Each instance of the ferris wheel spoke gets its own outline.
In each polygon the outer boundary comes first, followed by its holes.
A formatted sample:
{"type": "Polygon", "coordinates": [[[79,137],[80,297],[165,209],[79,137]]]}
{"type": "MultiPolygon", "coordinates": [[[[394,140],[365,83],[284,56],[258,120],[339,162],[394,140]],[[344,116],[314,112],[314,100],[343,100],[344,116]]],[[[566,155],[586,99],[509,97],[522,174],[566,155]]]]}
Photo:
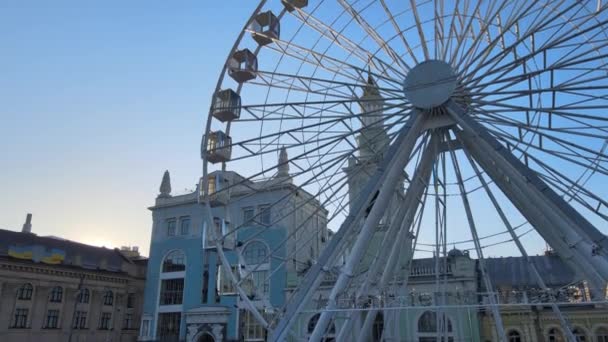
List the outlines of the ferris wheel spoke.
{"type": "MultiPolygon", "coordinates": [[[[345,12],[349,14],[352,18],[376,43],[391,59],[395,64],[400,66],[404,72],[412,68],[404,61],[400,57],[390,46],[387,42],[383,40],[381,36],[377,33],[375,29],[371,27],[369,23],[349,4],[344,0],[338,0],[338,3],[341,5],[345,12]]],[[[402,73],[400,73],[402,77],[406,76],[402,73]]]]}
{"type": "MultiPolygon", "coordinates": [[[[483,76],[480,76],[471,82],[476,83],[483,77],[494,74],[501,71],[511,70],[523,62],[530,60],[540,54],[553,48],[559,48],[562,43],[568,42],[573,39],[578,38],[582,35],[605,25],[608,21],[608,19],[594,24],[590,27],[587,27],[574,33],[565,31],[564,36],[559,37],[554,40],[548,41],[537,49],[532,48],[532,51],[525,55],[519,56],[511,62],[502,65],[498,67],[496,67],[506,56],[510,49],[515,49],[516,45],[514,44],[497,56],[500,56],[495,62],[492,67],[485,71],[483,76]]],[[[569,64],[562,61],[559,65],[567,66],[569,64]]],[[[597,57],[592,57],[588,59],[591,60],[597,59],[597,57]]],[[[596,16],[590,16],[587,20],[590,20],[596,16]]],[[[570,62],[570,64],[579,64],[580,63],[570,62]]],[[[537,31],[529,30],[535,32],[537,31]]]]}
{"type": "MultiPolygon", "coordinates": [[[[349,83],[322,78],[271,72],[259,71],[258,73],[262,82],[251,82],[251,84],[258,84],[271,87],[279,87],[291,90],[297,90],[305,92],[318,94],[345,99],[352,99],[353,90],[364,86],[364,84],[349,83]],[[297,82],[299,86],[295,86],[293,81],[297,82]]],[[[381,91],[391,94],[394,97],[398,96],[403,97],[402,92],[400,93],[396,89],[386,88],[380,88],[381,91]]]]}
{"type": "MultiPolygon", "coordinates": [[[[590,51],[566,61],[557,62],[538,70],[526,71],[515,76],[503,77],[513,71],[520,66],[526,68],[526,62],[524,58],[517,59],[517,63],[511,63],[508,68],[499,75],[493,78],[486,78],[483,83],[477,83],[470,88],[475,89],[482,89],[490,85],[505,83],[500,89],[505,89],[518,83],[532,79],[534,77],[539,77],[545,74],[551,75],[556,71],[571,71],[575,70],[584,72],[579,73],[553,87],[562,87],[580,84],[584,84],[589,81],[603,80],[606,77],[594,76],[590,78],[581,80],[581,78],[586,76],[597,70],[597,67],[581,68],[575,66],[606,58],[608,54],[597,54],[590,51]],[[574,59],[583,56],[588,58],[581,60],[574,59]],[[587,57],[589,53],[593,53],[593,57],[587,57]]],[[[494,72],[491,72],[483,76],[485,77],[494,72]]],[[[481,80],[481,77],[476,80],[481,80]]]]}
{"type": "MultiPolygon", "coordinates": [[[[535,24],[530,25],[529,29],[519,36],[517,40],[504,49],[502,49],[488,60],[486,60],[490,55],[491,50],[490,45],[483,52],[475,68],[471,71],[467,71],[465,78],[469,82],[474,84],[478,82],[480,78],[496,72],[497,67],[504,58],[514,51],[527,39],[528,39],[537,32],[543,29],[553,22],[578,5],[577,3],[572,3],[564,9],[556,13],[553,10],[551,16],[541,16],[542,12],[539,12],[536,18],[541,18],[541,21],[535,24]],[[483,76],[478,76],[477,79],[473,79],[474,75],[482,69],[486,69],[483,76]]],[[[531,49],[534,50],[524,57],[520,57],[519,60],[529,58],[536,55],[540,52],[549,48],[546,46],[541,49],[531,49]]],[[[495,38],[493,42],[495,44],[499,41],[495,38]]],[[[501,68],[505,68],[505,65],[498,67],[501,68]]],[[[553,45],[555,45],[556,41],[552,41],[553,45]]],[[[534,4],[527,8],[531,8],[534,4]]],[[[577,35],[571,35],[571,37],[575,36],[577,35]]],[[[507,64],[511,65],[513,62],[507,64]]],[[[512,23],[514,25],[516,21],[512,23]]]]}
{"type": "MultiPolygon", "coordinates": [[[[278,141],[280,137],[287,137],[290,135],[301,133],[306,130],[321,127],[332,127],[341,122],[343,122],[352,117],[345,117],[343,118],[333,119],[317,123],[312,123],[293,128],[266,134],[258,137],[243,140],[226,145],[226,148],[242,147],[250,144],[253,146],[258,143],[261,146],[264,141],[264,145],[270,145],[267,141],[278,141]]],[[[399,119],[397,121],[384,124],[376,123],[378,127],[390,128],[400,124],[405,120],[405,116],[402,111],[391,114],[385,116],[390,119],[394,117],[399,119]]],[[[341,140],[360,132],[361,128],[354,131],[347,124],[346,126],[349,130],[336,137],[337,136],[322,138],[325,139],[341,140]]],[[[234,157],[230,160],[239,160],[248,157],[246,156],[242,157],[234,157]]],[[[353,118],[357,118],[356,114],[353,118]]],[[[253,153],[257,153],[260,151],[256,151],[253,153]]]]}
{"type": "Polygon", "coordinates": [[[492,314],[495,324],[499,341],[505,341],[506,335],[505,336],[504,326],[500,312],[492,283],[489,277],[484,258],[475,223],[474,218],[463,181],[459,164],[453,149],[449,149],[454,170],[458,183],[461,196],[467,219],[475,247],[485,287],[488,297],[492,314]]]}
{"type": "Polygon", "coordinates": [[[568,202],[575,201],[583,207],[596,215],[602,219],[608,222],[608,215],[599,210],[603,208],[608,208],[606,202],[576,182],[563,175],[556,172],[550,167],[543,167],[552,171],[549,171],[555,174],[552,178],[544,174],[540,176],[541,178],[556,189],[563,193],[568,202]],[[596,205],[593,205],[588,201],[594,201],[596,205]],[[564,183],[569,182],[569,185],[564,183]],[[556,178],[560,177],[560,179],[556,178]]]}
{"type": "MultiPolygon", "coordinates": [[[[592,166],[588,164],[592,162],[596,163],[598,159],[594,158],[584,157],[577,153],[568,155],[562,151],[552,150],[545,148],[541,145],[537,145],[517,138],[499,129],[491,132],[491,134],[497,137],[514,149],[517,149],[524,152],[526,151],[517,147],[517,145],[524,145],[529,148],[545,153],[549,156],[558,158],[570,163],[577,165],[586,169],[595,171],[606,174],[608,175],[608,170],[596,164],[592,166]],[[509,144],[508,141],[513,141],[513,144],[509,144]],[[577,159],[583,159],[582,161],[577,159]]],[[[528,154],[526,153],[526,158],[528,154]]]]}
{"type": "Polygon", "coordinates": [[[347,63],[346,60],[329,56],[326,51],[320,52],[313,49],[298,45],[292,42],[287,42],[276,40],[276,46],[269,44],[266,48],[279,53],[283,53],[306,64],[321,68],[356,82],[364,78],[363,74],[370,74],[379,80],[382,80],[392,84],[395,82],[388,72],[390,71],[395,75],[399,75],[401,71],[398,71],[388,64],[372,55],[368,58],[366,63],[380,64],[383,68],[384,72],[380,73],[376,73],[357,66],[351,63],[347,63]],[[355,74],[351,73],[353,70],[355,74]]]}
{"type": "Polygon", "coordinates": [[[310,65],[327,71],[334,74],[356,82],[361,76],[350,72],[357,69],[353,65],[314,50],[314,48],[308,48],[299,46],[292,42],[287,42],[280,40],[275,40],[275,44],[266,46],[266,49],[273,51],[278,54],[289,56],[291,59],[300,61],[303,64],[310,65]]]}
{"type": "MultiPolygon", "coordinates": [[[[538,149],[556,156],[568,156],[580,158],[589,161],[597,160],[604,161],[608,161],[608,156],[601,151],[596,151],[574,143],[571,141],[559,138],[536,129],[532,128],[529,126],[524,127],[519,125],[519,128],[531,132],[538,137],[539,142],[537,146],[529,142],[528,146],[536,146],[538,149]],[[543,138],[550,141],[563,148],[563,150],[551,149],[543,147],[543,138]],[[582,152],[586,153],[585,156],[582,152]]],[[[512,138],[515,140],[524,143],[523,139],[512,138]]]]}
{"type": "MultiPolygon", "coordinates": [[[[572,180],[571,178],[544,162],[538,157],[519,147],[516,146],[512,148],[525,156],[526,160],[530,160],[534,162],[546,171],[552,174],[554,178],[549,178],[548,174],[537,172],[538,176],[545,179],[550,179],[554,185],[560,184],[556,187],[561,190],[565,197],[569,197],[571,192],[582,193],[598,203],[594,207],[589,204],[584,205],[601,216],[602,214],[598,210],[603,206],[608,208],[608,203],[599,196],[594,193],[580,184],[580,180],[585,176],[582,174],[577,181],[572,180]],[[564,182],[568,184],[561,184],[564,182]]],[[[591,173],[595,172],[600,170],[597,159],[591,162],[595,165],[586,169],[591,173]]]]}
{"type": "Polygon", "coordinates": [[[530,126],[524,124],[519,121],[501,116],[488,114],[484,114],[490,116],[486,118],[477,118],[481,122],[485,122],[501,126],[507,126],[516,128],[519,130],[524,130],[533,132],[538,131],[544,132],[547,131],[567,135],[576,136],[606,140],[606,136],[601,133],[589,133],[584,131],[590,129],[604,131],[606,130],[600,127],[595,127],[583,123],[582,126],[556,127],[552,127],[550,126],[544,127],[540,125],[530,126]]]}
{"type": "MultiPolygon", "coordinates": [[[[352,41],[341,33],[337,31],[329,25],[324,23],[313,15],[314,11],[309,13],[300,8],[290,13],[303,24],[304,25],[315,31],[330,42],[335,44],[351,55],[356,56],[361,62],[366,63],[369,59],[369,52],[365,50],[352,41]]],[[[332,24],[334,23],[346,13],[343,10],[336,18],[332,24]]]]}
{"type": "MultiPolygon", "coordinates": [[[[349,56],[356,56],[362,63],[367,64],[371,62],[380,64],[386,67],[390,67],[394,71],[398,70],[392,67],[388,64],[382,61],[374,54],[373,54],[348,38],[341,32],[348,27],[344,27],[341,31],[337,31],[312,15],[312,13],[308,13],[301,9],[291,12],[304,25],[305,25],[314,30],[329,41],[331,44],[335,44],[345,50],[349,56]]],[[[372,73],[375,77],[388,81],[392,80],[384,75],[372,73]]],[[[337,18],[336,20],[346,13],[348,13],[344,9],[337,18]]]]}
{"type": "MultiPolygon", "coordinates": [[[[482,20],[480,12],[481,5],[481,1],[479,1],[469,16],[466,26],[462,27],[460,34],[457,34],[456,45],[452,50],[452,52],[448,60],[453,65],[457,62],[456,57],[460,51],[462,44],[465,40],[468,32],[475,34],[473,30],[473,24],[478,14],[479,20],[483,25],[473,39],[472,45],[475,45],[478,40],[483,36],[484,32],[488,32],[487,28],[489,24],[488,20],[493,20],[486,17],[486,20],[482,20]]],[[[457,15],[452,16],[452,20],[450,24],[450,29],[447,42],[448,46],[451,44],[451,32],[457,33],[455,22],[456,22],[456,17],[461,18],[458,8],[459,1],[457,1],[454,10],[457,15]]],[[[443,54],[443,59],[447,59],[448,48],[445,48],[443,54]]],[[[465,6],[464,10],[464,14],[466,14],[468,9],[465,6]]],[[[492,5],[488,10],[488,15],[491,11],[492,5]]],[[[506,1],[502,4],[505,5],[506,1]]]]}
{"type": "MultiPolygon", "coordinates": [[[[492,62],[495,62],[488,68],[484,75],[492,74],[510,67],[511,69],[522,63],[541,52],[548,50],[548,46],[542,46],[541,49],[536,49],[536,45],[534,39],[535,33],[551,27],[551,23],[575,7],[571,6],[558,13],[555,10],[551,10],[553,16],[543,17],[541,16],[542,12],[541,11],[534,21],[539,18],[547,19],[545,21],[541,21],[535,26],[530,27],[523,35],[518,34],[516,42],[503,49],[485,64],[481,64],[484,68],[492,62]],[[517,47],[525,44],[525,40],[530,39],[530,48],[527,50],[531,51],[527,55],[521,56],[517,56],[517,47]],[[503,65],[499,65],[509,53],[513,53],[515,57],[514,60],[503,65]]],[[[559,29],[553,31],[553,35],[546,40],[548,41],[556,35],[559,29]]],[[[560,23],[560,29],[563,27],[564,23],[560,23]]],[[[576,15],[577,11],[572,16],[576,15]]],[[[554,6],[556,9],[558,6],[554,6]]]]}
{"type": "MultiPolygon", "coordinates": [[[[559,142],[571,146],[575,144],[570,141],[566,141],[562,138],[554,136],[555,133],[562,137],[569,136],[576,136],[597,139],[604,141],[607,139],[604,133],[608,133],[605,127],[595,126],[577,119],[564,116],[563,121],[576,123],[582,126],[564,126],[565,123],[559,126],[552,124],[551,116],[548,117],[546,126],[541,125],[540,121],[535,125],[523,123],[512,116],[508,117],[497,113],[490,112],[481,108],[475,108],[476,118],[480,121],[490,123],[494,125],[516,127],[518,131],[520,141],[524,135],[521,131],[528,131],[551,139],[555,139],[559,142]],[[592,132],[585,132],[590,130],[594,130],[592,132]],[[594,131],[598,131],[596,134],[594,131]]],[[[590,152],[599,157],[594,149],[590,149],[582,147],[586,152],[590,152]]],[[[556,116],[560,116],[558,113],[556,116]]]]}
{"type": "MultiPolygon", "coordinates": [[[[596,139],[606,140],[606,133],[608,133],[608,126],[604,126],[594,125],[576,118],[554,114],[563,120],[560,125],[553,124],[552,113],[547,114],[547,121],[546,125],[541,125],[539,120],[538,124],[534,125],[525,124],[513,117],[513,115],[509,116],[494,112],[490,112],[479,107],[473,109],[481,115],[476,116],[478,120],[499,125],[515,127],[519,130],[526,130],[531,129],[545,131],[549,133],[554,133],[562,135],[566,135],[577,136],[596,139]]],[[[543,113],[536,112],[539,116],[543,113]]]]}
{"type": "MultiPolygon", "coordinates": [[[[469,48],[463,55],[462,60],[466,62],[463,69],[461,70],[462,78],[469,82],[477,72],[491,62],[495,57],[486,62],[486,60],[491,54],[493,50],[503,38],[505,34],[511,30],[511,28],[516,27],[517,23],[522,19],[537,12],[536,18],[531,21],[535,22],[537,18],[541,17],[541,13],[542,7],[532,12],[539,0],[525,1],[526,6],[514,6],[511,19],[507,21],[500,34],[489,41],[485,48],[478,52],[477,51],[484,33],[489,31],[490,23],[494,20],[495,16],[489,18],[483,21],[483,25],[478,35],[469,48]],[[519,9],[519,12],[515,12],[515,9],[519,9]],[[474,69],[470,68],[475,64],[474,69]]],[[[503,52],[512,49],[520,43],[516,43],[506,49],[503,48],[503,52]]],[[[519,40],[524,40],[520,38],[519,40]]],[[[500,11],[495,12],[499,13],[500,11]]]]}
{"type": "MultiPolygon", "coordinates": [[[[588,114],[584,112],[576,113],[578,112],[569,111],[573,108],[566,108],[569,110],[564,110],[559,107],[554,108],[550,107],[527,107],[519,105],[511,104],[495,101],[476,100],[474,101],[480,105],[486,105],[499,108],[493,108],[492,111],[496,113],[508,113],[532,111],[544,114],[560,115],[564,117],[600,121],[608,121],[608,117],[604,116],[599,116],[588,114]]],[[[577,108],[584,111],[588,109],[603,109],[601,108],[595,108],[586,106],[588,107],[577,108]]]]}
{"type": "MultiPolygon", "coordinates": [[[[396,20],[392,13],[386,4],[385,0],[380,0],[381,5],[386,15],[389,19],[395,31],[398,35],[402,43],[415,64],[418,64],[419,62],[412,48],[405,38],[405,37],[396,20]]],[[[404,62],[408,70],[412,68],[404,62]]],[[[402,57],[398,59],[403,60],[402,57]]]]}

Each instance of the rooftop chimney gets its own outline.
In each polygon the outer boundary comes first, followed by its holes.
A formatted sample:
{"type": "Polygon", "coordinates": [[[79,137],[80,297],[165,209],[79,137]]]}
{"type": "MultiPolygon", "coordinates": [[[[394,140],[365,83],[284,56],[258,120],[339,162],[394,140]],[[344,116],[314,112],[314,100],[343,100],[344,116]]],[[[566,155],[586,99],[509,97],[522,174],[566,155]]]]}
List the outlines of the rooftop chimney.
{"type": "Polygon", "coordinates": [[[24,224],[23,223],[22,232],[25,233],[31,233],[32,223],[31,225],[32,214],[30,213],[28,213],[26,217],[26,220],[24,224]]]}

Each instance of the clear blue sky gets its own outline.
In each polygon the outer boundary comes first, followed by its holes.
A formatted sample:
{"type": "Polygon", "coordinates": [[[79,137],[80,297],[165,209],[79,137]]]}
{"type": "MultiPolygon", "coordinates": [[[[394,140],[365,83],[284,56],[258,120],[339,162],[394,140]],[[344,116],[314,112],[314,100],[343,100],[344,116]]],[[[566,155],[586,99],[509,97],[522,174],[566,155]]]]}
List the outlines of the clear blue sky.
{"type": "Polygon", "coordinates": [[[153,204],[164,169],[171,170],[174,193],[193,186],[200,175],[199,143],[211,95],[225,58],[239,31],[257,4],[253,1],[234,0],[212,1],[2,1],[0,6],[0,228],[19,230],[28,211],[33,213],[33,232],[42,235],[54,235],[93,244],[110,246],[139,245],[147,254],[152,216],[146,208],[153,204]]]}

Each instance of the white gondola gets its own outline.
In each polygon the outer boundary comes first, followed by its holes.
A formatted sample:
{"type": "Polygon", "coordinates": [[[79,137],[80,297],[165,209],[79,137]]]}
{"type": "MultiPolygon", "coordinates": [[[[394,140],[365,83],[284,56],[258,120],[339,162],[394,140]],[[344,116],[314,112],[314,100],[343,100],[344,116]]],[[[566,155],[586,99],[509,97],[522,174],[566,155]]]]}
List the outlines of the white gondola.
{"type": "Polygon", "coordinates": [[[229,161],[231,157],[231,138],[222,131],[214,131],[209,134],[207,146],[207,152],[206,157],[209,162],[213,163],[217,163],[229,161]]]}
{"type": "Polygon", "coordinates": [[[222,237],[222,245],[224,249],[235,249],[235,238],[234,234],[227,235],[230,231],[230,222],[227,220],[219,217],[215,217],[213,219],[217,235],[222,237]]]}
{"type": "Polygon", "coordinates": [[[292,11],[296,8],[300,9],[306,7],[308,4],[308,0],[282,0],[282,2],[286,9],[291,12],[292,11]]]}
{"type": "Polygon", "coordinates": [[[270,11],[266,11],[268,12],[261,13],[256,16],[251,25],[253,39],[260,45],[266,45],[272,43],[274,39],[279,39],[280,35],[280,24],[279,19],[270,11]]]}
{"type": "Polygon", "coordinates": [[[208,189],[209,201],[211,206],[219,206],[226,205],[229,200],[229,193],[227,189],[229,184],[227,179],[223,175],[221,172],[218,172],[208,178],[208,189]]]}
{"type": "Polygon", "coordinates": [[[239,118],[240,116],[241,97],[235,92],[231,89],[226,89],[218,92],[215,96],[215,101],[214,106],[212,112],[212,116],[223,122],[228,122],[239,118]]]}
{"type": "Polygon", "coordinates": [[[225,236],[229,231],[229,222],[226,220],[219,217],[213,217],[213,234],[210,228],[209,230],[205,221],[204,228],[205,232],[204,233],[205,237],[204,248],[212,249],[216,248],[215,238],[220,238],[223,242],[224,248],[234,248],[233,238],[226,238],[225,236]]]}
{"type": "Polygon", "coordinates": [[[228,72],[229,76],[239,83],[243,83],[249,80],[255,79],[258,67],[257,58],[249,49],[245,49],[236,51],[228,61],[228,72]]]}

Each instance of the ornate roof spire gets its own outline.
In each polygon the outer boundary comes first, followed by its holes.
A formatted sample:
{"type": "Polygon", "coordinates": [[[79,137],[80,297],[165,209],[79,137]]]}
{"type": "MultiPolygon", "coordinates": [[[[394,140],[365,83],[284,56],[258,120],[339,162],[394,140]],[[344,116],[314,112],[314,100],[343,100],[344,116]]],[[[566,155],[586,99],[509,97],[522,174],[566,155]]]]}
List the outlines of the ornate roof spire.
{"type": "Polygon", "coordinates": [[[158,197],[161,198],[171,197],[171,186],[170,175],[168,170],[166,170],[163,176],[162,181],[160,187],[160,193],[158,197]]]}
{"type": "Polygon", "coordinates": [[[289,160],[287,152],[287,149],[283,146],[280,151],[278,163],[278,170],[277,177],[289,177],[289,160]]]}
{"type": "Polygon", "coordinates": [[[368,64],[368,76],[366,84],[364,88],[363,97],[368,96],[376,96],[380,95],[379,89],[377,84],[372,75],[371,70],[371,66],[370,68],[368,64]]]}

